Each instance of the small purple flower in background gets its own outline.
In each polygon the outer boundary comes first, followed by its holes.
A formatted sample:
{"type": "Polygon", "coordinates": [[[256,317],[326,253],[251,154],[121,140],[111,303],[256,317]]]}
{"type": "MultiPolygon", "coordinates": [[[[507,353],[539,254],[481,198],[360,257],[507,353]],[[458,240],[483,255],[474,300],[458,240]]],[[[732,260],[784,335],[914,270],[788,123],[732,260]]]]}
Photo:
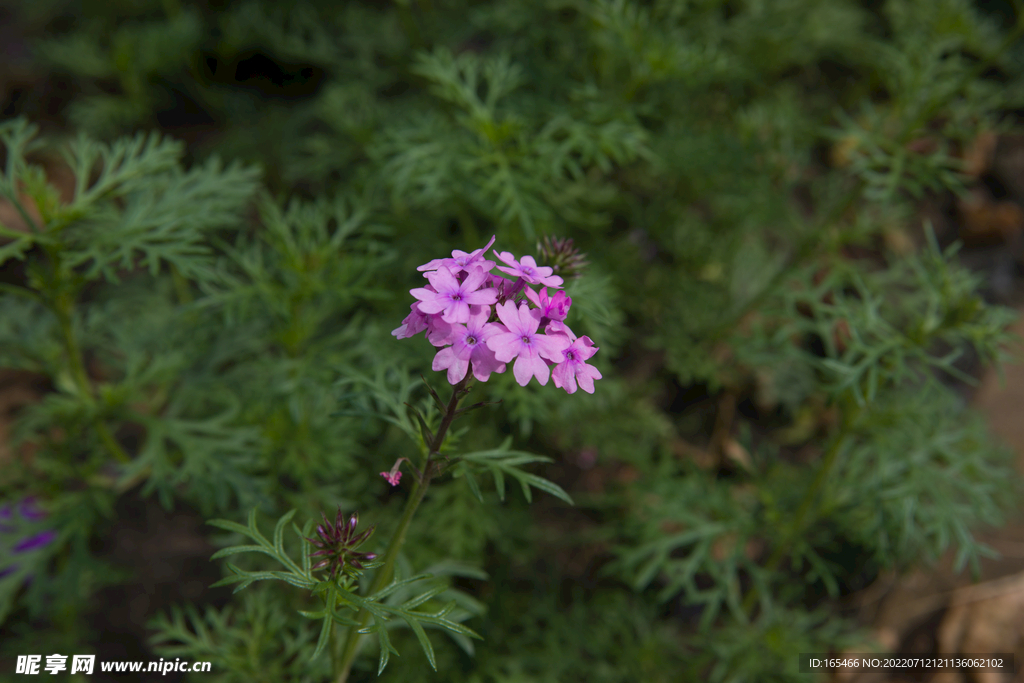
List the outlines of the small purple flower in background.
{"type": "MultiPolygon", "coordinates": [[[[472,252],[453,250],[451,258],[436,259],[418,267],[430,284],[409,291],[416,299],[401,326],[391,333],[400,340],[425,331],[429,342],[438,349],[432,362],[432,370],[445,371],[452,386],[461,383],[470,372],[477,380],[486,382],[492,374],[505,372],[507,363],[514,362],[513,373],[517,382],[524,387],[534,376],[543,387],[556,369],[555,385],[573,394],[579,386],[589,393],[594,392],[594,380],[602,377],[597,369],[585,363],[598,349],[588,337],[579,338],[565,323],[573,301],[564,291],[548,292],[548,287],[559,289],[563,282],[562,276],[554,275],[552,267],[539,265],[531,255],[518,259],[510,252],[492,251],[504,265],[491,272],[496,264],[482,256],[496,240],[493,235],[485,246],[472,252]]],[[[544,245],[564,270],[576,276],[585,262],[569,240],[546,240],[544,245]]],[[[394,486],[400,473],[382,473],[394,486]]]]}
{"type": "MultiPolygon", "coordinates": [[[[49,529],[17,539],[10,547],[12,554],[19,554],[26,553],[43,548],[53,542],[57,537],[56,531],[49,529]]],[[[47,514],[37,507],[34,497],[28,496],[20,501],[17,507],[17,514],[23,520],[35,522],[45,519],[47,514]]],[[[15,521],[13,517],[15,506],[9,503],[0,508],[0,535],[7,536],[16,531],[15,521]]],[[[17,564],[12,564],[0,570],[0,578],[13,573],[17,568],[17,564]]]]}

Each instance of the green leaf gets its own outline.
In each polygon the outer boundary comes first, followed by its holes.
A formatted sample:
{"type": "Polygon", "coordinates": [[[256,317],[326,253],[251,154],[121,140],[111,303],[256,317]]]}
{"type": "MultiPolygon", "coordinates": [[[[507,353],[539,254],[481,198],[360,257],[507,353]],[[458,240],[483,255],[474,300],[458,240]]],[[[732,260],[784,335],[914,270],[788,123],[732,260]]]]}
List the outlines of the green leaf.
{"type": "Polygon", "coordinates": [[[493,476],[499,497],[504,500],[506,475],[513,477],[520,483],[524,496],[528,502],[532,502],[531,487],[536,488],[556,497],[572,505],[572,499],[560,486],[543,478],[520,469],[520,465],[542,462],[552,462],[549,458],[520,451],[508,450],[512,438],[507,438],[500,448],[460,455],[460,466],[471,489],[476,497],[482,501],[478,486],[472,478],[472,465],[489,470],[493,476]]]}
{"type": "Polygon", "coordinates": [[[466,478],[465,479],[473,495],[477,498],[480,503],[484,503],[484,499],[476,478],[465,463],[459,462],[459,473],[466,478]]]}
{"type": "Polygon", "coordinates": [[[289,522],[296,512],[296,509],[292,509],[279,519],[275,527],[274,536],[274,548],[279,555],[285,555],[283,544],[283,534],[285,525],[289,522]]]}
{"type": "Polygon", "coordinates": [[[7,244],[0,244],[0,265],[8,260],[15,259],[23,261],[27,252],[33,247],[33,241],[29,238],[24,236],[20,236],[7,244]]]}
{"type": "Polygon", "coordinates": [[[335,597],[333,589],[329,589],[327,597],[327,608],[324,615],[317,643],[311,658],[314,659],[320,655],[330,642],[330,637],[333,630],[333,625],[334,621],[331,614],[331,607],[335,601],[335,597]]]}
{"type": "MultiPolygon", "coordinates": [[[[217,551],[210,559],[216,559],[242,553],[259,553],[272,557],[285,566],[286,572],[273,571],[253,572],[242,570],[230,564],[227,565],[234,575],[226,578],[214,585],[224,585],[241,582],[236,588],[235,592],[246,587],[255,581],[273,579],[283,581],[297,587],[308,589],[313,589],[317,584],[310,572],[308,559],[304,558],[301,567],[288,556],[283,545],[283,529],[295,514],[295,510],[291,510],[280,518],[275,527],[273,544],[258,529],[255,507],[249,513],[247,527],[232,521],[218,519],[207,522],[212,526],[241,534],[255,541],[256,545],[231,546],[217,551]]],[[[293,523],[293,529],[302,539],[302,535],[293,523]]]]}
{"type": "Polygon", "coordinates": [[[414,617],[403,614],[404,621],[408,624],[415,634],[433,670],[436,672],[437,668],[434,651],[432,645],[426,635],[423,628],[418,620],[414,617]]]}
{"type": "Polygon", "coordinates": [[[248,545],[246,546],[235,546],[228,548],[221,549],[213,554],[210,559],[214,560],[240,553],[255,552],[263,553],[276,558],[278,555],[276,551],[268,549],[259,545],[248,545]]]}

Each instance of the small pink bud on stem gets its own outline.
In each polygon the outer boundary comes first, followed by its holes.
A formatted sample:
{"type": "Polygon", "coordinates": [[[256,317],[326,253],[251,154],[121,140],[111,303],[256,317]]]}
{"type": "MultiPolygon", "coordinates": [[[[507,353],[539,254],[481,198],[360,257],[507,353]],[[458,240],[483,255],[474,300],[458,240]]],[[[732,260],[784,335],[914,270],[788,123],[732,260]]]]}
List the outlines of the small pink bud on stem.
{"type": "Polygon", "coordinates": [[[390,471],[386,472],[381,472],[380,475],[385,478],[391,486],[397,486],[401,479],[402,474],[400,470],[400,466],[403,461],[408,461],[408,458],[400,457],[394,464],[390,471]]]}

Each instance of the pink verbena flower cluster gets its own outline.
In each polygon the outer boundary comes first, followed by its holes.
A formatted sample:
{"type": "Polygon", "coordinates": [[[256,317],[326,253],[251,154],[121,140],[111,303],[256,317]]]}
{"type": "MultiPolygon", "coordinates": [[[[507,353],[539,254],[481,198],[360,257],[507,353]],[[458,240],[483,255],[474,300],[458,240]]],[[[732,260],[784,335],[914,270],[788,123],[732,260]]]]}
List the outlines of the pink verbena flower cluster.
{"type": "Polygon", "coordinates": [[[513,375],[522,387],[535,377],[542,386],[552,377],[555,386],[573,394],[578,387],[589,393],[594,393],[594,380],[603,378],[597,369],[585,363],[599,350],[588,336],[577,337],[565,323],[572,301],[562,290],[549,295],[547,288],[559,289],[564,281],[549,267],[539,266],[531,255],[518,260],[509,252],[492,252],[503,265],[493,272],[497,262],[486,259],[485,253],[496,240],[493,236],[486,246],[470,253],[454,250],[451,258],[436,259],[417,268],[429,282],[425,287],[409,290],[416,300],[401,326],[391,333],[399,339],[409,338],[425,330],[428,341],[439,349],[432,364],[434,371],[447,370],[447,380],[455,386],[470,372],[478,380],[487,381],[492,373],[504,373],[507,364],[514,360],[513,375]]]}

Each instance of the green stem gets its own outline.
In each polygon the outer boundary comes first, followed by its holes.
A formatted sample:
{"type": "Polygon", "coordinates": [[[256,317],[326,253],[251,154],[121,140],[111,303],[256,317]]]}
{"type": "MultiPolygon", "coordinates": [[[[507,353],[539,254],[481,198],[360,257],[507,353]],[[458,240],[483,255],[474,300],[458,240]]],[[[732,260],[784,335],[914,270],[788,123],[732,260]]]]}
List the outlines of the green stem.
{"type": "MultiPolygon", "coordinates": [[[[383,564],[377,573],[367,595],[372,596],[387,586],[392,579],[395,562],[415,513],[424,497],[433,475],[431,468],[433,456],[438,455],[448,430],[456,417],[458,404],[471,379],[471,374],[467,373],[466,377],[454,387],[441,422],[430,443],[425,464],[417,478],[398,525],[390,540],[383,558],[383,564]]],[[[336,683],[346,683],[364,636],[358,632],[368,625],[370,614],[362,609],[356,618],[357,626],[350,626],[346,633],[343,649],[338,660],[338,670],[335,677],[336,683]]]]}
{"type": "MultiPolygon", "coordinates": [[[[838,460],[838,456],[846,443],[852,421],[848,418],[828,449],[822,459],[820,467],[813,481],[806,491],[800,505],[782,538],[764,565],[765,573],[772,573],[778,568],[782,561],[791,551],[793,542],[805,532],[808,521],[816,507],[823,486],[838,460]]],[[[757,585],[752,585],[745,594],[742,606],[744,612],[750,615],[758,596],[757,585]]]]}
{"type": "MultiPolygon", "coordinates": [[[[75,334],[72,316],[73,300],[62,284],[58,286],[59,293],[54,297],[51,306],[58,320],[72,378],[80,395],[90,401],[96,399],[84,363],[79,343],[75,334]]],[[[97,417],[93,421],[94,428],[100,440],[115,459],[122,463],[130,463],[130,458],[118,442],[102,418],[97,417]]],[[[55,279],[60,267],[57,255],[51,254],[54,266],[55,279]]]]}

